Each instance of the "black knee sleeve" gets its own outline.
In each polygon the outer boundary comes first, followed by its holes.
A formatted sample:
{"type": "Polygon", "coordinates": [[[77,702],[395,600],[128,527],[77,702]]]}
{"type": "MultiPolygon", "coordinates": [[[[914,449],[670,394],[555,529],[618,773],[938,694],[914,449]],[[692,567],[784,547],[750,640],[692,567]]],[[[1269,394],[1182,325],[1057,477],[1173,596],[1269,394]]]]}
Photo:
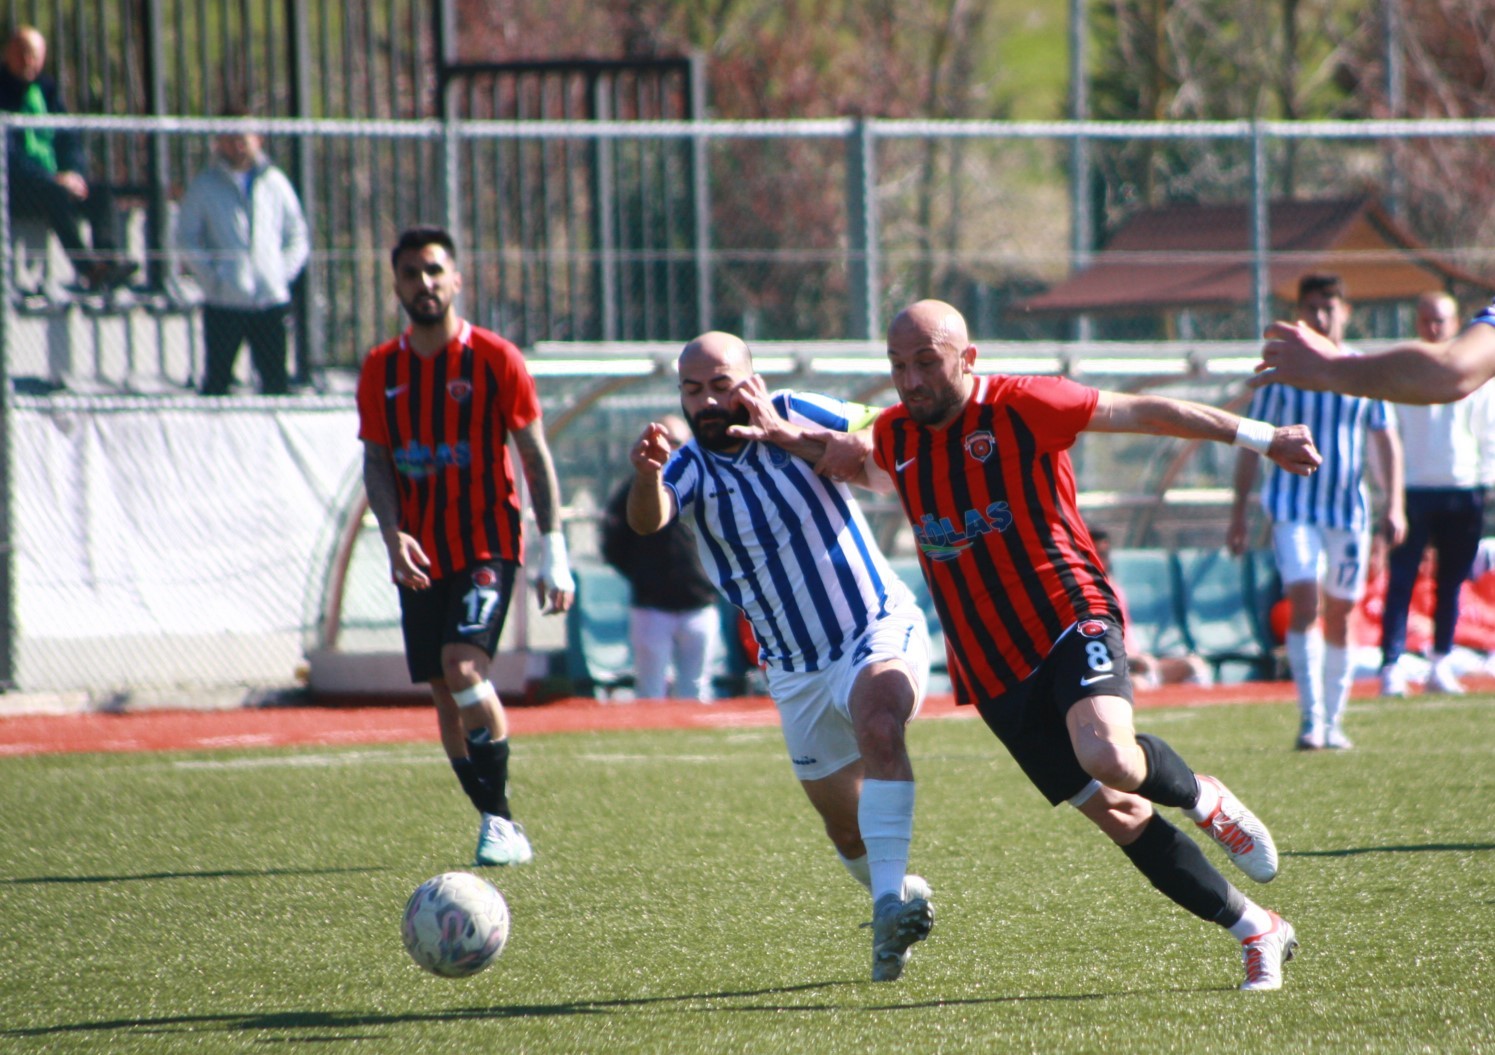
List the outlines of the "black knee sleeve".
{"type": "Polygon", "coordinates": [[[1199,800],[1199,787],[1194,772],[1166,742],[1155,736],[1143,733],[1136,736],[1147,762],[1147,772],[1136,793],[1159,805],[1190,808],[1199,800]]]}
{"type": "Polygon", "coordinates": [[[1154,887],[1186,910],[1206,921],[1229,927],[1241,918],[1245,907],[1245,899],[1208,860],[1196,842],[1155,812],[1140,837],[1121,849],[1154,887]]]}

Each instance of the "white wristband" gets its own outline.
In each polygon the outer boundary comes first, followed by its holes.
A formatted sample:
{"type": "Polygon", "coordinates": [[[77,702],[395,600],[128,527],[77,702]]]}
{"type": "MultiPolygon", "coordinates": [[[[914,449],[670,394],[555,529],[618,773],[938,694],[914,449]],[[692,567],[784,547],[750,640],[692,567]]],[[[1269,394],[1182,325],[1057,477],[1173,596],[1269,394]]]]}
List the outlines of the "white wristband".
{"type": "Polygon", "coordinates": [[[538,547],[539,551],[535,578],[550,588],[570,593],[575,592],[575,583],[569,565],[567,546],[563,531],[556,530],[541,536],[538,547]]]}
{"type": "Polygon", "coordinates": [[[1261,455],[1267,455],[1276,431],[1275,427],[1267,422],[1246,418],[1242,418],[1239,423],[1236,435],[1233,441],[1234,445],[1252,450],[1261,455]]]}

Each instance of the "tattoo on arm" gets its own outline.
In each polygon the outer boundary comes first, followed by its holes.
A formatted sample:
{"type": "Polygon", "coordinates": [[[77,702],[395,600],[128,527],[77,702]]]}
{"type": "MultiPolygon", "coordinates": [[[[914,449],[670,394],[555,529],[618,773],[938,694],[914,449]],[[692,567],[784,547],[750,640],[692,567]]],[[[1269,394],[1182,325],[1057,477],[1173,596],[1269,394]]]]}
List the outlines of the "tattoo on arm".
{"type": "Polygon", "coordinates": [[[364,446],[363,471],[363,480],[369,506],[380,526],[381,532],[386,535],[399,529],[399,500],[398,485],[393,464],[388,449],[380,445],[366,442],[364,446]]]}
{"type": "Polygon", "coordinates": [[[559,528],[557,520],[557,507],[559,503],[559,485],[540,421],[536,420],[524,428],[515,430],[512,435],[519,454],[537,526],[542,534],[547,534],[559,528]]]}

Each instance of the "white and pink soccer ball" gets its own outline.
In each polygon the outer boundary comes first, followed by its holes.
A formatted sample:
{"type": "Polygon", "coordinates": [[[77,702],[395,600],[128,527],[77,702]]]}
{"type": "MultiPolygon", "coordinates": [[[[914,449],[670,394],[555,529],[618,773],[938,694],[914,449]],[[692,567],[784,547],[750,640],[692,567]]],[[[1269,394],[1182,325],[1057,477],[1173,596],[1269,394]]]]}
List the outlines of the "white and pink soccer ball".
{"type": "Polygon", "coordinates": [[[431,973],[445,977],[466,977],[483,970],[503,951],[509,935],[510,919],[508,907],[501,893],[486,881],[468,872],[448,872],[427,880],[413,892],[404,909],[401,931],[404,946],[417,964],[431,973]]]}

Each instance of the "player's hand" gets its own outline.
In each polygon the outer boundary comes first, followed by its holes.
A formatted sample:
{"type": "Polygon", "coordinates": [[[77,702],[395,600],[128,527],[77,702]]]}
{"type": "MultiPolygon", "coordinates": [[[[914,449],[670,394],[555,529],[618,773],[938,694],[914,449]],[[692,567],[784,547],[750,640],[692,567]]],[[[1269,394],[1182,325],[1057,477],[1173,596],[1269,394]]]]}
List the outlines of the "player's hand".
{"type": "Polygon", "coordinates": [[[814,464],[815,472],[836,481],[847,482],[858,479],[864,469],[871,446],[871,429],[866,429],[857,432],[845,433],[826,430],[824,434],[825,452],[814,464]]]}
{"type": "Polygon", "coordinates": [[[1315,472],[1322,463],[1322,457],[1315,447],[1310,430],[1307,425],[1293,425],[1277,428],[1266,456],[1283,469],[1296,475],[1307,476],[1315,472]]]}
{"type": "Polygon", "coordinates": [[[430,566],[430,561],[420,545],[411,535],[400,532],[396,543],[389,551],[391,570],[391,581],[398,586],[414,590],[424,590],[432,584],[427,571],[430,566]]]}
{"type": "Polygon", "coordinates": [[[573,603],[575,592],[575,582],[570,569],[566,543],[563,532],[556,530],[540,536],[532,547],[532,555],[534,559],[534,580],[537,602],[544,614],[559,614],[569,609],[573,603]]]}
{"type": "Polygon", "coordinates": [[[1388,507],[1382,519],[1382,533],[1390,547],[1397,547],[1406,539],[1408,527],[1404,509],[1388,507]]]}
{"type": "Polygon", "coordinates": [[[668,429],[660,423],[652,422],[646,426],[638,440],[630,448],[630,461],[639,475],[657,477],[670,457],[673,450],[668,429]]]}
{"type": "Polygon", "coordinates": [[[1233,511],[1227,530],[1226,543],[1228,549],[1234,556],[1241,556],[1246,552],[1248,536],[1248,530],[1244,508],[1233,511]]]}
{"type": "Polygon", "coordinates": [[[57,172],[55,182],[60,186],[72,197],[79,201],[87,200],[89,193],[89,187],[83,176],[76,172],[68,171],[57,172]]]}
{"type": "Polygon", "coordinates": [[[1284,383],[1303,389],[1319,391],[1331,390],[1331,362],[1346,355],[1335,343],[1303,322],[1278,322],[1271,323],[1266,332],[1261,361],[1256,367],[1257,377],[1252,380],[1253,388],[1272,383],[1284,383]]]}
{"type": "Polygon", "coordinates": [[[770,442],[784,447],[800,438],[802,430],[779,415],[773,406],[765,382],[761,375],[753,374],[733,387],[730,401],[732,410],[740,407],[747,410],[749,423],[745,425],[732,425],[727,428],[727,435],[733,439],[756,442],[770,442]]]}

